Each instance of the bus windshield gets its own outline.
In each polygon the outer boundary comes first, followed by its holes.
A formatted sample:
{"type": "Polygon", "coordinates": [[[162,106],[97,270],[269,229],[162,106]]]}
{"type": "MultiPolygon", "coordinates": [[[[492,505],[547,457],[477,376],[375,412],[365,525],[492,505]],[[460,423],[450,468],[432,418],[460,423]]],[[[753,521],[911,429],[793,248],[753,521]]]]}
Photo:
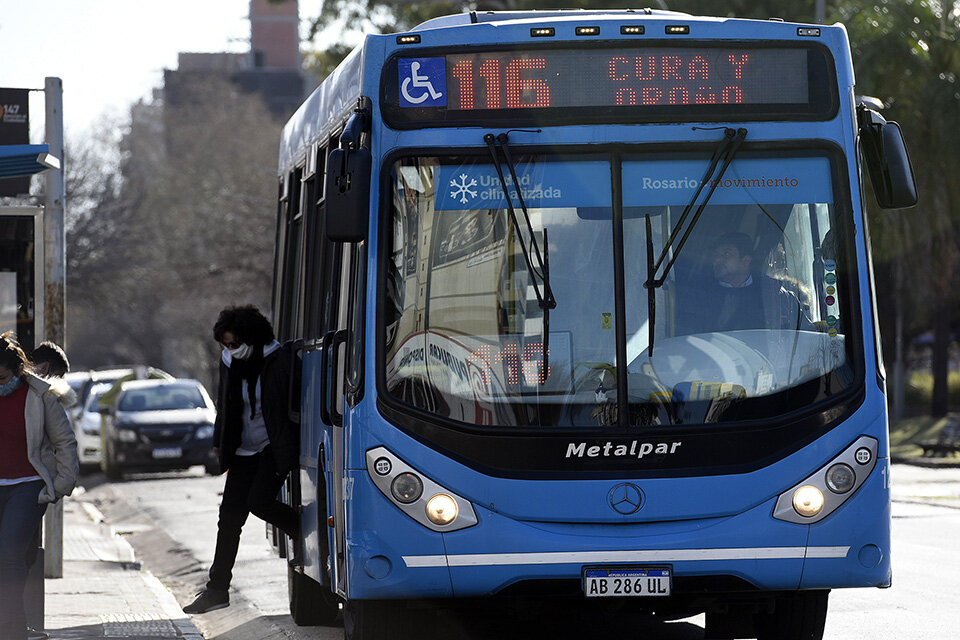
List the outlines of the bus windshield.
{"type": "Polygon", "coordinates": [[[404,157],[393,164],[390,247],[385,283],[386,309],[383,320],[386,389],[395,401],[452,421],[495,427],[607,428],[733,422],[788,414],[847,390],[854,382],[855,274],[848,236],[837,222],[831,157],[824,152],[741,152],[726,171],[694,225],[681,228],[681,215],[695,194],[711,159],[709,153],[666,153],[608,156],[527,155],[516,159],[517,186],[507,173],[505,193],[491,160],[480,157],[404,157]],[[531,246],[527,225],[511,225],[507,196],[519,215],[522,195],[536,240],[544,254],[543,274],[530,274],[521,246],[531,246]],[[649,256],[665,252],[672,264],[660,286],[647,289],[649,256]],[[557,302],[553,310],[538,304],[534,285],[547,281],[557,302]],[[681,250],[667,240],[677,231],[688,234],[681,250]]]}

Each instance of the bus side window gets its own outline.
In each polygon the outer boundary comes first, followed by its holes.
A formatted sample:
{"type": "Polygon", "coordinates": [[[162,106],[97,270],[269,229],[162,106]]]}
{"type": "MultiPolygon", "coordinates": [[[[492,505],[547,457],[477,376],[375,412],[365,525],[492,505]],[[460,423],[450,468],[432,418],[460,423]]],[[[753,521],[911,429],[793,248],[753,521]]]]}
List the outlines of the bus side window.
{"type": "Polygon", "coordinates": [[[326,211],[326,167],[327,149],[323,145],[315,150],[316,158],[316,171],[312,196],[308,202],[308,208],[306,212],[305,235],[306,246],[311,249],[305,253],[304,292],[304,318],[303,323],[304,337],[312,339],[321,337],[324,332],[324,266],[331,249],[326,241],[324,233],[324,219],[326,211]]]}
{"type": "Polygon", "coordinates": [[[347,369],[346,375],[348,390],[346,401],[350,406],[354,406],[361,400],[363,393],[362,385],[363,377],[363,356],[365,308],[366,241],[353,246],[354,257],[352,263],[350,287],[351,293],[350,308],[349,312],[350,340],[348,344],[347,369]]]}
{"type": "Polygon", "coordinates": [[[303,247],[303,168],[297,168],[290,177],[289,195],[285,207],[285,215],[278,233],[283,234],[283,255],[278,257],[278,266],[283,270],[279,280],[283,284],[278,292],[279,296],[276,329],[280,340],[296,339],[300,323],[301,296],[302,286],[301,271],[303,247]]]}

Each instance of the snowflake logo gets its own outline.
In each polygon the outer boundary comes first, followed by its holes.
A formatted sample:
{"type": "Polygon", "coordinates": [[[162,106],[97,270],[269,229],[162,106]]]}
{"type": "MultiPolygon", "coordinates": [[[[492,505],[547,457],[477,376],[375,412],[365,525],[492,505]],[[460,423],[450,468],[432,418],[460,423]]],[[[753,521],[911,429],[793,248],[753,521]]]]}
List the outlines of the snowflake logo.
{"type": "Polygon", "coordinates": [[[450,195],[455,199],[459,196],[461,204],[468,203],[467,194],[472,198],[477,198],[477,191],[470,187],[477,187],[477,182],[474,178],[467,182],[468,175],[461,173],[458,182],[456,178],[450,181],[450,186],[454,188],[450,195]]]}

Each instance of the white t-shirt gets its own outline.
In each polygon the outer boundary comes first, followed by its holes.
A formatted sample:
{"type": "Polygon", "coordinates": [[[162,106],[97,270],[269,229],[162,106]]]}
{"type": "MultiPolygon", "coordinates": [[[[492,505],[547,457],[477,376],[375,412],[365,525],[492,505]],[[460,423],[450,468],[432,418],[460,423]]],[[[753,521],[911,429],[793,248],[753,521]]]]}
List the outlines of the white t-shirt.
{"type": "MultiPolygon", "coordinates": [[[[262,451],[270,443],[262,412],[261,380],[258,378],[255,388],[256,407],[253,416],[251,416],[250,400],[246,381],[242,381],[243,413],[243,427],[240,445],[235,454],[241,456],[252,456],[262,451]]],[[[264,346],[263,353],[265,358],[281,347],[278,341],[274,341],[264,346]]],[[[224,348],[222,359],[225,364],[229,367],[232,361],[230,351],[224,348]]]]}

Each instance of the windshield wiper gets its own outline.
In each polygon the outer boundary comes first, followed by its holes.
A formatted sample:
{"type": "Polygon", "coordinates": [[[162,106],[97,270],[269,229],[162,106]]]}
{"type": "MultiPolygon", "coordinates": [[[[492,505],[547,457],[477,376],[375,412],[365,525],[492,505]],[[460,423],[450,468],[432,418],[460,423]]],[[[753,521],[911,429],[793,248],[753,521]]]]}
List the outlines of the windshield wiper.
{"type": "Polygon", "coordinates": [[[556,302],[549,281],[549,264],[545,261],[532,226],[511,155],[509,150],[507,133],[502,133],[497,136],[486,134],[484,140],[488,147],[505,196],[510,217],[517,234],[518,241],[532,280],[539,307],[543,310],[556,308],[556,302]],[[524,241],[509,188],[505,180],[500,159],[497,150],[497,142],[503,152],[505,161],[516,189],[518,202],[523,214],[533,253],[529,251],[524,241]],[[534,257],[538,263],[534,266],[534,257]],[[540,283],[543,288],[542,293],[540,283]]]}
{"type": "MultiPolygon", "coordinates": [[[[508,134],[505,132],[495,136],[491,132],[485,135],[484,140],[488,147],[503,190],[511,220],[529,272],[538,304],[543,313],[543,328],[541,340],[541,382],[550,372],[549,363],[550,310],[556,308],[557,304],[550,285],[548,243],[547,228],[543,227],[544,250],[542,254],[529,216],[508,144],[508,134]],[[497,152],[497,142],[502,150],[523,215],[533,252],[529,251],[524,241],[509,188],[505,180],[500,159],[497,152]],[[540,283],[544,289],[541,293],[540,283]],[[535,257],[537,264],[532,263],[535,257]]],[[[538,422],[542,425],[540,417],[540,402],[537,406],[538,422]]]]}
{"type": "Polygon", "coordinates": [[[648,325],[649,329],[648,350],[648,357],[652,357],[655,331],[655,299],[656,289],[662,287],[688,238],[697,223],[729,166],[732,162],[747,134],[747,130],[743,128],[736,129],[725,128],[723,140],[715,150],[703,179],[674,227],[658,258],[654,261],[650,216],[646,215],[647,251],[647,268],[648,278],[644,285],[648,291],[648,325]],[[662,275],[657,279],[656,273],[670,254],[672,248],[674,252],[663,269],[662,275]],[[685,231],[683,226],[694,206],[698,207],[685,231]],[[700,205],[696,204],[706,184],[708,190],[700,205]]]}

